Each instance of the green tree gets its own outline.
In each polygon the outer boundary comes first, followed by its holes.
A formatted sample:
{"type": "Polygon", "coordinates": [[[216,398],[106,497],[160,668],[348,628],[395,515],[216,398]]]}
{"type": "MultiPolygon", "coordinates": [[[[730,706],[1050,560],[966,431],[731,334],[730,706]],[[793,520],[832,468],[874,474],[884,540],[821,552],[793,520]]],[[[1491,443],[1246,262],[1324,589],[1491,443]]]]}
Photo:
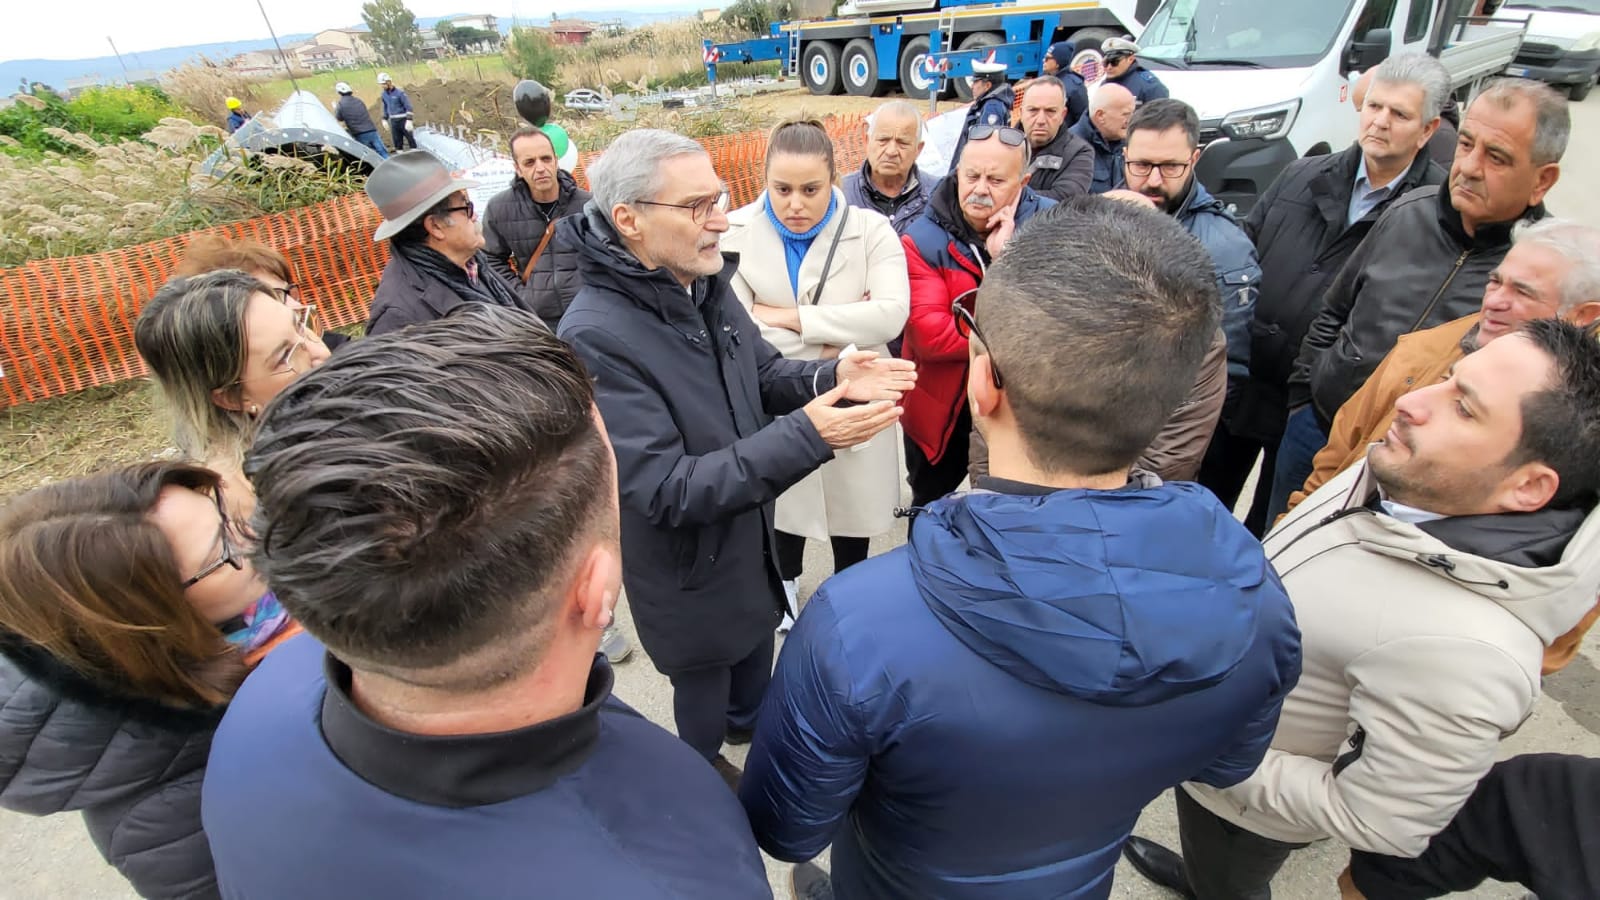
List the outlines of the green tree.
{"type": "Polygon", "coordinates": [[[453,45],[452,36],[458,28],[448,20],[442,20],[435,23],[433,27],[435,33],[441,41],[448,45],[453,45]]]}
{"type": "Polygon", "coordinates": [[[403,0],[371,0],[363,4],[363,19],[371,33],[371,41],[378,54],[390,63],[415,59],[421,48],[421,35],[413,13],[404,5],[403,0]]]}
{"type": "Polygon", "coordinates": [[[555,91],[557,73],[563,58],[562,52],[543,31],[530,28],[513,28],[503,50],[509,72],[520,79],[534,79],[555,91]]]}
{"type": "Polygon", "coordinates": [[[458,52],[464,53],[474,46],[484,42],[495,43],[499,41],[499,35],[492,31],[470,27],[452,27],[447,34],[442,32],[438,36],[458,52]]]}

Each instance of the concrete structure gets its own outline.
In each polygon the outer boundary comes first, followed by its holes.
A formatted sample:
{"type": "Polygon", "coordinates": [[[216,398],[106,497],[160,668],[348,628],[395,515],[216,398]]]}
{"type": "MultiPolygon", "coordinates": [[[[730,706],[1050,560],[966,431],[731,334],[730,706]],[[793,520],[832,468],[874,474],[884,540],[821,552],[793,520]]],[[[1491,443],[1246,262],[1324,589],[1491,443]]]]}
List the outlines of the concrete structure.
{"type": "Polygon", "coordinates": [[[454,17],[449,19],[450,24],[458,28],[471,28],[498,33],[500,31],[496,15],[480,14],[454,17]]]}

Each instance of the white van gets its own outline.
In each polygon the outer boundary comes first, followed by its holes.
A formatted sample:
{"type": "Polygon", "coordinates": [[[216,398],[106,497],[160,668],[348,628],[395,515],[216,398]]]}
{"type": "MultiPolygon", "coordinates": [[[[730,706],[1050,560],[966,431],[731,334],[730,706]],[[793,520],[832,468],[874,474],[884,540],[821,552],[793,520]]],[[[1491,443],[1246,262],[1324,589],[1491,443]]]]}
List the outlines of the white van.
{"type": "Polygon", "coordinates": [[[1353,74],[1369,69],[1396,52],[1421,51],[1437,55],[1451,74],[1454,87],[1463,94],[1482,79],[1502,72],[1517,53],[1525,23],[1470,16],[1475,0],[1167,0],[1153,14],[1139,38],[1141,62],[1167,85],[1172,96],[1193,105],[1201,118],[1203,152],[1195,173],[1212,193],[1244,214],[1290,161],[1340,150],[1355,140],[1359,116],[1348,98],[1353,74]]]}
{"type": "Polygon", "coordinates": [[[1508,0],[1494,11],[1495,18],[1529,18],[1527,37],[1507,74],[1539,80],[1565,90],[1572,101],[1581,101],[1588,95],[1600,72],[1600,0],[1508,0]]]}

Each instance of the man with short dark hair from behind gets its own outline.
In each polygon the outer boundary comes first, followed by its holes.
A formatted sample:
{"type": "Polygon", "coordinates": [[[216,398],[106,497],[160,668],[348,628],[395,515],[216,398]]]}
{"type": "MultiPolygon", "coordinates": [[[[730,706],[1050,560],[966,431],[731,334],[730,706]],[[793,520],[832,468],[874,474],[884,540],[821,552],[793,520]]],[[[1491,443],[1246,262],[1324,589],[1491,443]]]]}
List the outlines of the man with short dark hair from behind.
{"type": "Polygon", "coordinates": [[[355,343],[332,366],[301,378],[268,406],[244,469],[257,488],[253,559],[285,607],[312,634],[282,646],[237,695],[213,741],[202,815],[223,894],[235,898],[513,896],[682,898],[769,898],[767,880],[743,815],[716,772],[682,743],[614,698],[611,666],[595,652],[619,597],[621,572],[615,462],[587,374],[571,350],[529,313],[469,303],[442,319],[355,343]]]}
{"type": "Polygon", "coordinates": [[[1145,838],[1131,837],[1125,851],[1137,870],[1165,887],[1205,900],[1267,900],[1271,879],[1295,848],[1331,836],[1359,851],[1414,858],[1447,826],[1494,763],[1504,739],[1530,716],[1539,697],[1545,647],[1585,617],[1600,589],[1600,517],[1593,512],[1600,485],[1600,346],[1590,329],[1542,317],[1460,359],[1445,379],[1414,390],[1397,400],[1395,422],[1362,463],[1335,477],[1284,518],[1263,543],[1288,592],[1305,639],[1304,676],[1286,700],[1271,748],[1252,776],[1231,788],[1188,783],[1175,790],[1183,858],[1145,838]]]}
{"type": "MultiPolygon", "coordinates": [[[[1257,543],[1211,494],[1193,483],[1169,483],[1129,470],[1188,392],[1217,327],[1216,295],[1203,250],[1168,217],[1094,198],[1074,198],[1023,225],[980,286],[976,320],[957,306],[972,362],[963,397],[990,446],[990,472],[969,492],[934,502],[919,514],[907,545],[833,576],[812,598],[786,642],[761,716],[740,793],[761,846],[781,860],[807,861],[832,842],[832,891],[841,899],[1107,897],[1119,848],[1145,805],[1166,787],[1187,779],[1231,785],[1255,769],[1275,728],[1280,701],[1299,677],[1299,636],[1284,592],[1257,543]]],[[[809,864],[796,869],[797,897],[818,897],[821,872],[809,864]]]]}

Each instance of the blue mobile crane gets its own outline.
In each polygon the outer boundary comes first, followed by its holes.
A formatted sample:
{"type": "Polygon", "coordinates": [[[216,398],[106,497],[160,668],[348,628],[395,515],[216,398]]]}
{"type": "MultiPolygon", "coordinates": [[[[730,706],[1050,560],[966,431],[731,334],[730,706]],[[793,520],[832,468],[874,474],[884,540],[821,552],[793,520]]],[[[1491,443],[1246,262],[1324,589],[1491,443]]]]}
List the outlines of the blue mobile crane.
{"type": "Polygon", "coordinates": [[[779,61],[785,74],[799,78],[814,95],[881,96],[896,88],[915,100],[948,93],[970,101],[970,62],[991,55],[1008,64],[1007,80],[1038,74],[1049,46],[1059,40],[1075,40],[1081,49],[1098,48],[1104,38],[1137,32],[1159,4],[1158,0],[1109,0],[1074,2],[1055,0],[1003,0],[999,2],[970,2],[966,0],[850,0],[832,16],[830,0],[800,4],[801,19],[772,24],[767,37],[728,43],[705,42],[703,58],[709,80],[714,84],[718,64],[779,61]]]}

